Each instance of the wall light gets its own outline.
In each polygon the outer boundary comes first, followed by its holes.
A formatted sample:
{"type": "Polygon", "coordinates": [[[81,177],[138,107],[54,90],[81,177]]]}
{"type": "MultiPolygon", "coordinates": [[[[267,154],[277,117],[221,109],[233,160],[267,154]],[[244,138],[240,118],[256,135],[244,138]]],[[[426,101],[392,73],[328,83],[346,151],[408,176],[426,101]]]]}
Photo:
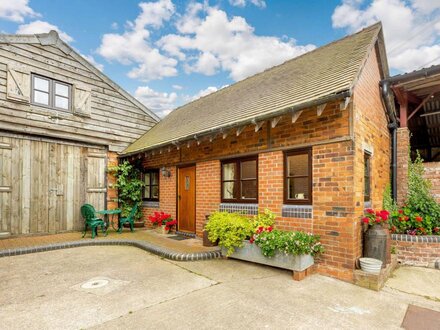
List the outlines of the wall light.
{"type": "Polygon", "coordinates": [[[171,172],[172,171],[168,170],[165,166],[161,168],[161,172],[163,177],[171,177],[171,172]]]}

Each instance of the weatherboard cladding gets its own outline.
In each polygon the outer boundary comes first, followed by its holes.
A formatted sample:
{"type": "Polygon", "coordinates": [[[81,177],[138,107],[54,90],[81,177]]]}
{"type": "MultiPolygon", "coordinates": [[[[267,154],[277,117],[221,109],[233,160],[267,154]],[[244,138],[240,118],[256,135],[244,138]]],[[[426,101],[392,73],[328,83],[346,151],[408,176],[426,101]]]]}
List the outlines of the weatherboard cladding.
{"type": "Polygon", "coordinates": [[[334,42],[248,78],[183,106],[172,112],[139,139],[133,143],[125,150],[123,154],[130,154],[205,133],[224,127],[270,115],[274,115],[283,110],[351,90],[358,76],[365,58],[377,39],[381,29],[381,24],[377,23],[357,33],[334,42]]]}

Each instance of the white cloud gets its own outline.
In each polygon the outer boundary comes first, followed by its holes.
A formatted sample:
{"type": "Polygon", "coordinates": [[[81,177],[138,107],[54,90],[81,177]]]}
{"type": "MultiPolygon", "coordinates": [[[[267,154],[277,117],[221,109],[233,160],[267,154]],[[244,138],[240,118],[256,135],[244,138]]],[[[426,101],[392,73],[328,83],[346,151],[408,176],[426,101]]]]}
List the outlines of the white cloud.
{"type": "Polygon", "coordinates": [[[31,8],[30,8],[28,4],[29,0],[0,0],[0,18],[8,20],[19,23],[22,23],[26,17],[37,17],[41,15],[37,13],[31,8]]]}
{"type": "Polygon", "coordinates": [[[119,26],[117,22],[113,22],[111,25],[111,29],[116,30],[120,27],[119,26]]]}
{"type": "Polygon", "coordinates": [[[440,49],[439,45],[440,27],[439,23],[440,17],[440,0],[411,0],[410,2],[401,0],[375,0],[367,4],[362,0],[344,0],[334,11],[332,18],[334,28],[346,28],[351,33],[380,20],[383,24],[384,32],[390,67],[403,72],[411,71],[422,67],[440,63],[440,49]]]}
{"type": "Polygon", "coordinates": [[[156,29],[162,27],[164,22],[169,20],[174,12],[175,8],[170,0],[160,0],[156,2],[140,3],[141,12],[134,22],[128,21],[125,32],[121,34],[112,33],[103,35],[101,44],[97,51],[98,53],[109,61],[116,61],[124,65],[134,66],[127,75],[131,78],[146,81],[153,79],[160,79],[163,77],[175,76],[177,72],[176,66],[178,61],[173,58],[164,56],[160,51],[152,46],[150,38],[151,32],[149,28],[156,29]]]}
{"type": "Polygon", "coordinates": [[[156,113],[159,117],[163,117],[172,111],[175,107],[175,103],[177,99],[177,94],[173,92],[172,93],[158,92],[154,90],[147,86],[140,86],[135,90],[134,96],[148,108],[156,113]]]}
{"type": "Polygon", "coordinates": [[[172,85],[172,89],[173,88],[177,90],[182,90],[183,88],[183,86],[175,84],[176,85],[172,85]]]}
{"type": "Polygon", "coordinates": [[[66,42],[73,42],[74,40],[71,36],[64,32],[59,29],[58,27],[47,22],[45,21],[37,20],[27,24],[23,24],[18,26],[18,28],[16,32],[18,34],[32,34],[47,33],[51,31],[49,30],[53,30],[57,31],[61,39],[66,42]]]}
{"type": "Polygon", "coordinates": [[[163,37],[157,43],[169,56],[173,56],[185,62],[186,72],[197,72],[208,75],[214,74],[220,70],[228,72],[231,78],[237,81],[311,50],[316,47],[312,45],[299,46],[294,39],[283,40],[277,37],[259,36],[254,33],[254,28],[246,22],[245,18],[236,16],[229,18],[225,12],[217,8],[209,7],[205,5],[190,5],[185,14],[175,25],[180,34],[170,34],[163,37]],[[197,55],[186,56],[191,52],[197,55]]]}
{"type": "Polygon", "coordinates": [[[229,0],[229,3],[233,6],[241,7],[245,7],[247,3],[249,3],[261,8],[265,8],[266,6],[266,4],[264,0],[229,0]]]}
{"type": "Polygon", "coordinates": [[[206,96],[219,90],[218,89],[218,88],[214,86],[210,86],[205,89],[199,91],[199,92],[192,96],[188,96],[184,98],[188,101],[193,101],[205,96],[206,96]]]}
{"type": "Polygon", "coordinates": [[[96,61],[94,57],[91,55],[85,55],[81,53],[79,53],[81,56],[85,58],[88,62],[94,66],[99,70],[102,72],[103,70],[104,72],[104,65],[96,61]]]}

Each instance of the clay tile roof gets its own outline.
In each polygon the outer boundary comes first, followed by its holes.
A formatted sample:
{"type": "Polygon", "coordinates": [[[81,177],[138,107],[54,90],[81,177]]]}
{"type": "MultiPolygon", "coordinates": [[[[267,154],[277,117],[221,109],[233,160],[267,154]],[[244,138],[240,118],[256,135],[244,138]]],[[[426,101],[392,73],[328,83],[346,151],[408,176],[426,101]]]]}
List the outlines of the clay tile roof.
{"type": "Polygon", "coordinates": [[[269,69],[201,98],[177,108],[164,118],[145,134],[126,149],[122,154],[131,154],[161,146],[177,141],[183,140],[208,133],[221,128],[247,122],[261,117],[276,116],[280,111],[343,92],[350,91],[353,87],[369,51],[374,45],[382,28],[381,23],[377,23],[354,34],[321,47],[269,69]]]}

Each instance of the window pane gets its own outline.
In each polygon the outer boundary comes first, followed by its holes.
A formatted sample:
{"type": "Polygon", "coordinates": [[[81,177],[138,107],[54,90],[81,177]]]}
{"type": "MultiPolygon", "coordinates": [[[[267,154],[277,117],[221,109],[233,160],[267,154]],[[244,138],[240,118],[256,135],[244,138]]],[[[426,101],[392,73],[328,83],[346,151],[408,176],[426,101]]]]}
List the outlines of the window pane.
{"type": "Polygon", "coordinates": [[[55,107],[67,110],[69,106],[68,102],[68,98],[61,97],[59,96],[55,96],[55,107]]]}
{"type": "Polygon", "coordinates": [[[37,89],[41,91],[49,92],[49,81],[45,79],[44,79],[34,76],[34,89],[37,89]]]}
{"type": "Polygon", "coordinates": [[[223,182],[223,198],[226,199],[234,199],[235,194],[234,193],[234,189],[235,183],[233,182],[223,182]]]}
{"type": "Polygon", "coordinates": [[[36,91],[34,93],[34,102],[41,104],[48,105],[49,105],[49,94],[44,92],[36,91]]]}
{"type": "Polygon", "coordinates": [[[151,172],[151,184],[156,185],[158,184],[158,174],[157,172],[153,172],[152,174],[151,172]]]}
{"type": "Polygon", "coordinates": [[[159,187],[157,186],[152,186],[151,189],[151,198],[158,199],[159,197],[159,187]]]}
{"type": "Polygon", "coordinates": [[[235,172],[236,164],[234,163],[230,163],[226,164],[223,164],[223,180],[234,180],[235,178],[235,172]]]}
{"type": "Polygon", "coordinates": [[[287,156],[288,170],[288,176],[307,176],[308,174],[308,170],[309,166],[308,161],[309,155],[307,154],[301,154],[297,155],[287,156]]]}
{"type": "Polygon", "coordinates": [[[241,184],[241,198],[244,199],[256,199],[257,197],[257,181],[255,180],[250,180],[248,181],[242,181],[241,184]]]}
{"type": "Polygon", "coordinates": [[[144,182],[146,185],[150,185],[150,173],[145,173],[144,176],[144,182]]]}
{"type": "Polygon", "coordinates": [[[300,200],[309,199],[308,191],[309,185],[309,178],[289,178],[287,179],[288,189],[288,199],[300,200]]]}
{"type": "Polygon", "coordinates": [[[257,164],[256,160],[251,160],[253,161],[245,161],[241,163],[241,178],[244,179],[255,179],[257,175],[257,164]]]}
{"type": "Polygon", "coordinates": [[[68,90],[69,90],[68,86],[61,84],[55,82],[55,94],[66,97],[70,96],[69,95],[68,90]]]}
{"type": "Polygon", "coordinates": [[[144,198],[151,198],[150,195],[150,186],[145,186],[144,189],[145,189],[144,192],[144,198]]]}

